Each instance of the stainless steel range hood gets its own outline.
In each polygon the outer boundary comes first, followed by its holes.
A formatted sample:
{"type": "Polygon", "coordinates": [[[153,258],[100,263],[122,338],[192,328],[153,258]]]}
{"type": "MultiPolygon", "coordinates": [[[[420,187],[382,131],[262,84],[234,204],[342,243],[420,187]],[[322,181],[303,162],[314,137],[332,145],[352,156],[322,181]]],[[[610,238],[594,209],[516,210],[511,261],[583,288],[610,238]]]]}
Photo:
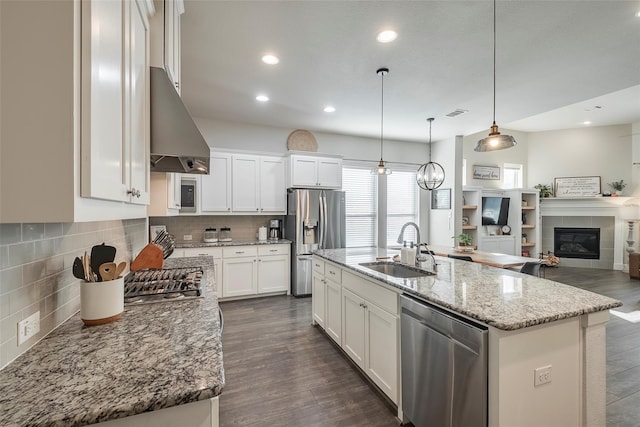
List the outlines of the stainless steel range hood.
{"type": "Polygon", "coordinates": [[[156,67],[150,67],[150,117],[151,127],[150,132],[151,172],[169,172],[203,174],[209,174],[210,158],[210,149],[175,89],[172,81],[166,70],[156,67]]]}

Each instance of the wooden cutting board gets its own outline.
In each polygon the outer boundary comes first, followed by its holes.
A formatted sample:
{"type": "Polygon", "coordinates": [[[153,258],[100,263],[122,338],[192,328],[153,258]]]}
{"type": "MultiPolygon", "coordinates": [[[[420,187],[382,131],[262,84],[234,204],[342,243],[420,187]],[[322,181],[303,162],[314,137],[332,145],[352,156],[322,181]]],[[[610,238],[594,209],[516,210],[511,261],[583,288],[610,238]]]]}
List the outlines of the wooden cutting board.
{"type": "Polygon", "coordinates": [[[157,245],[153,243],[148,243],[142,250],[131,264],[130,270],[135,271],[146,269],[161,269],[163,266],[163,250],[157,245]]]}

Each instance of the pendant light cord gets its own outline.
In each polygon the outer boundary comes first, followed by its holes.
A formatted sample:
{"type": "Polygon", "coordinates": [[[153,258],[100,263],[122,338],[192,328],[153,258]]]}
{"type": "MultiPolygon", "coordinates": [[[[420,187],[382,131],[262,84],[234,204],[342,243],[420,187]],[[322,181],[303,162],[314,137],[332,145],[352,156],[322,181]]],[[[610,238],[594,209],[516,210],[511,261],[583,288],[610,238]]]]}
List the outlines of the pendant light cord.
{"type": "Polygon", "coordinates": [[[383,158],[383,137],[384,115],[384,72],[380,72],[382,84],[381,85],[381,127],[380,138],[381,150],[380,148],[381,154],[381,161],[383,158]]]}
{"type": "Polygon", "coordinates": [[[432,126],[433,118],[427,119],[429,122],[429,163],[430,163],[432,158],[431,155],[432,138],[431,134],[432,130],[432,126]]]}
{"type": "Polygon", "coordinates": [[[495,126],[496,94],[496,0],[494,0],[493,3],[493,123],[495,126]]]}

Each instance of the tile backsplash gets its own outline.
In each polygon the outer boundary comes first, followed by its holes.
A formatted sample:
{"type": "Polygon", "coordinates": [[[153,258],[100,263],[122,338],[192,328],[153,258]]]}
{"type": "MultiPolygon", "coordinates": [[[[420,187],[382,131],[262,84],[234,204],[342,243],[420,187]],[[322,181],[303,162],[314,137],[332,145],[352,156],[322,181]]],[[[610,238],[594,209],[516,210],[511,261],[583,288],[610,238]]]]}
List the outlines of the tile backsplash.
{"type": "Polygon", "coordinates": [[[80,280],[72,275],[71,268],[75,257],[90,251],[92,246],[105,242],[117,248],[116,261],[130,262],[133,255],[142,249],[147,242],[147,218],[126,220],[70,223],[0,224],[0,370],[17,357],[78,311],[80,307],[79,288],[80,280]],[[40,332],[21,345],[17,346],[17,322],[40,310],[40,332]]]}
{"type": "Polygon", "coordinates": [[[192,242],[202,242],[204,230],[210,227],[216,228],[219,231],[221,227],[230,227],[233,240],[242,241],[253,241],[257,240],[258,227],[263,226],[268,228],[270,219],[279,219],[283,220],[285,216],[260,216],[256,215],[238,216],[201,216],[181,215],[183,216],[161,217],[149,217],[149,225],[166,225],[168,232],[174,236],[177,242],[185,242],[184,235],[192,235],[192,242]]]}

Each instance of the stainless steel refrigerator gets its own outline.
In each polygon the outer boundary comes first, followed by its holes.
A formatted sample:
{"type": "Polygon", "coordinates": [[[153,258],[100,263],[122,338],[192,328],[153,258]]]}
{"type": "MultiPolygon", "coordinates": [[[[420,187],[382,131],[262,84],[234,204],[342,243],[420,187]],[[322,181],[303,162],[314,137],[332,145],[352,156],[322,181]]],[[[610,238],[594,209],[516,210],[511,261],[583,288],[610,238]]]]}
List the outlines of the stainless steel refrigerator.
{"type": "Polygon", "coordinates": [[[336,190],[294,189],[288,189],[287,214],[285,221],[285,238],[293,241],[292,247],[291,274],[291,291],[295,297],[312,295],[312,251],[318,249],[332,249],[345,247],[345,192],[336,190]]]}

